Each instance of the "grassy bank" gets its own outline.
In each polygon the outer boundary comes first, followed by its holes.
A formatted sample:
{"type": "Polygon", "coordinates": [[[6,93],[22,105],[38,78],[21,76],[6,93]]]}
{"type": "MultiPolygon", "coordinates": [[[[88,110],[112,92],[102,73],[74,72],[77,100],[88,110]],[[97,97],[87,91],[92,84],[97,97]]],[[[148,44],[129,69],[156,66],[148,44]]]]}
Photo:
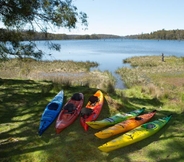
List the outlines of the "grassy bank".
{"type": "Polygon", "coordinates": [[[126,92],[125,96],[129,93],[134,96],[146,98],[153,98],[162,102],[163,103],[162,108],[166,108],[171,110],[175,110],[177,109],[178,113],[182,113],[184,110],[184,58],[182,57],[178,58],[173,56],[171,57],[165,57],[164,63],[159,56],[145,56],[143,57],[134,57],[123,61],[131,64],[132,68],[119,68],[117,71],[118,74],[120,74],[126,85],[129,89],[126,92]]]}
{"type": "Polygon", "coordinates": [[[125,78],[130,79],[126,83],[128,88],[124,90],[119,90],[109,91],[106,89],[102,89],[105,100],[102,111],[98,119],[102,119],[110,116],[118,112],[128,112],[139,108],[146,107],[146,113],[155,109],[158,111],[153,120],[172,113],[173,116],[170,122],[161,130],[153,136],[140,142],[134,144],[109,153],[104,153],[97,149],[98,146],[114,138],[114,137],[105,140],[97,139],[93,134],[98,131],[91,128],[86,133],[81,126],[78,118],[74,123],[58,135],[55,134],[55,122],[47,129],[40,138],[37,134],[40,118],[43,111],[48,102],[56,95],[59,90],[63,89],[65,93],[64,103],[76,92],[82,92],[85,97],[84,106],[88,99],[99,87],[84,85],[61,84],[61,82],[46,80],[21,79],[9,78],[8,77],[0,79],[0,116],[1,120],[0,127],[0,161],[9,162],[21,161],[24,162],[58,162],[62,161],[71,162],[97,162],[101,161],[104,162],[108,161],[115,162],[153,162],[157,161],[162,162],[171,162],[173,161],[182,162],[184,158],[183,152],[184,148],[184,129],[183,125],[184,121],[184,91],[183,74],[182,70],[183,62],[182,58],[169,57],[165,58],[165,62],[160,62],[160,58],[154,57],[137,57],[126,60],[135,68],[128,69],[124,68],[118,69],[118,73],[122,75],[122,78],[126,81],[125,78]],[[157,58],[159,65],[142,65],[146,59],[149,64],[157,58]],[[161,66],[160,71],[155,69],[161,66]],[[174,79],[174,83],[169,81],[174,79]],[[130,80],[135,77],[134,81],[130,80]],[[163,73],[162,69],[166,69],[163,73]],[[134,66],[133,62],[137,63],[134,66]],[[151,73],[155,71],[157,73],[151,73]]]}
{"type": "Polygon", "coordinates": [[[55,83],[58,83],[67,86],[87,86],[94,87],[108,91],[113,91],[115,83],[115,79],[109,71],[102,72],[98,70],[92,71],[91,72],[89,68],[98,67],[98,63],[94,62],[86,61],[88,62],[75,62],[70,60],[66,61],[57,60],[53,61],[39,61],[31,59],[26,59],[22,60],[18,59],[11,59],[7,61],[2,61],[0,65],[0,77],[3,78],[14,78],[23,79],[40,80],[44,80],[51,81],[55,83]]]}

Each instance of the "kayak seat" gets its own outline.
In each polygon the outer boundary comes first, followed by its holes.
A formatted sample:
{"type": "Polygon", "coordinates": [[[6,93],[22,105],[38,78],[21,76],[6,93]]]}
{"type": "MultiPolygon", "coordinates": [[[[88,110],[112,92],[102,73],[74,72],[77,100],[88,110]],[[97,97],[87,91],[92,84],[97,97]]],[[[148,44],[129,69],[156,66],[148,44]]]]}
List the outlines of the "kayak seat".
{"type": "Polygon", "coordinates": [[[77,93],[73,94],[74,95],[70,98],[73,100],[80,101],[82,99],[82,95],[81,97],[80,93],[77,93]]]}
{"type": "Polygon", "coordinates": [[[147,129],[151,129],[155,127],[155,124],[147,124],[147,129]]]}
{"type": "Polygon", "coordinates": [[[52,103],[48,105],[48,109],[51,110],[57,110],[58,108],[58,104],[56,103],[52,103]]]}
{"type": "Polygon", "coordinates": [[[142,127],[147,129],[151,129],[157,126],[154,125],[156,124],[149,123],[147,124],[143,124],[142,127]]]}
{"type": "Polygon", "coordinates": [[[76,109],[75,105],[72,103],[68,103],[68,104],[64,106],[64,110],[67,110],[66,113],[72,114],[72,112],[73,114],[76,109]]]}
{"type": "Polygon", "coordinates": [[[136,115],[135,120],[142,120],[142,118],[138,116],[137,117],[136,115]]]}
{"type": "Polygon", "coordinates": [[[91,105],[96,104],[99,100],[100,99],[96,96],[91,96],[90,98],[89,96],[89,101],[91,105]]]}
{"type": "Polygon", "coordinates": [[[80,113],[82,117],[86,117],[87,115],[87,117],[91,115],[93,111],[92,109],[84,107],[85,108],[82,108],[80,113]]]}
{"type": "Polygon", "coordinates": [[[109,117],[107,118],[104,119],[110,122],[114,122],[116,121],[112,118],[109,117]]]}

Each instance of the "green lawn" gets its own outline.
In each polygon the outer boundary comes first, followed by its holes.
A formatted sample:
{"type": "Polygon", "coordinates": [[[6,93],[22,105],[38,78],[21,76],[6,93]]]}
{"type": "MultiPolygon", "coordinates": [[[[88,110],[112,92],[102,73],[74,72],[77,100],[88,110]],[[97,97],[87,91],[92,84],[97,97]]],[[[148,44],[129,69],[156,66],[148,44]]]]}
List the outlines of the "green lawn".
{"type": "Polygon", "coordinates": [[[79,118],[71,125],[59,134],[55,134],[55,122],[44,132],[42,136],[38,136],[37,131],[38,131],[40,119],[45,107],[52,98],[63,88],[65,94],[64,99],[64,103],[76,92],[82,92],[85,98],[84,107],[87,103],[88,99],[97,89],[89,86],[75,86],[58,84],[50,81],[43,81],[16,79],[0,79],[0,161],[5,162],[90,162],[162,162],[174,162],[172,161],[182,162],[184,158],[183,152],[184,148],[184,83],[181,84],[182,73],[181,75],[167,75],[167,77],[162,75],[162,80],[166,83],[169,76],[169,79],[174,78],[176,83],[176,79],[179,78],[180,84],[169,85],[160,87],[161,83],[158,77],[153,77],[153,75],[146,76],[153,80],[152,85],[147,86],[138,84],[124,90],[117,90],[110,92],[103,90],[105,100],[99,120],[112,115],[118,112],[128,112],[139,108],[146,107],[146,113],[156,109],[157,113],[152,120],[171,114],[174,114],[168,124],[156,134],[144,140],[126,147],[107,153],[101,152],[97,147],[114,138],[114,137],[107,139],[99,139],[93,135],[98,131],[91,128],[86,132],[83,129],[79,122],[79,118]],[[161,93],[162,88],[164,88],[164,93],[161,93]]]}

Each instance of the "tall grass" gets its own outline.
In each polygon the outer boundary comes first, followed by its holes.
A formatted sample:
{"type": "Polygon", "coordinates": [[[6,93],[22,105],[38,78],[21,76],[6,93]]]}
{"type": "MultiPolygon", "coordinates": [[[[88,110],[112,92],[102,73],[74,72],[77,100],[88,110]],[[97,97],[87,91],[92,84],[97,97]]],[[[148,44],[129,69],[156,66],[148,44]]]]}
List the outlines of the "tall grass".
{"type": "Polygon", "coordinates": [[[163,100],[165,104],[165,106],[170,106],[175,105],[179,106],[182,105],[180,101],[181,101],[181,94],[183,93],[184,89],[184,66],[183,57],[177,57],[173,56],[165,57],[165,61],[164,62],[162,61],[160,56],[144,56],[142,57],[135,57],[126,59],[125,62],[130,63],[132,67],[128,68],[127,67],[119,68],[116,72],[121,75],[122,79],[125,83],[128,88],[131,88],[135,86],[139,86],[140,88],[141,93],[145,95],[149,95],[150,97],[154,97],[158,99],[163,100]]]}
{"type": "Polygon", "coordinates": [[[18,59],[11,59],[7,61],[3,62],[1,62],[0,76],[3,78],[16,78],[23,79],[42,80],[46,80],[61,84],[67,86],[84,86],[95,87],[101,89],[106,89],[109,91],[114,91],[115,79],[110,72],[106,71],[105,72],[97,71],[90,71],[90,68],[98,66],[98,63],[94,62],[87,61],[85,62],[75,62],[70,60],[66,61],[55,60],[53,61],[38,61],[33,59],[27,58],[22,60],[18,59]]]}

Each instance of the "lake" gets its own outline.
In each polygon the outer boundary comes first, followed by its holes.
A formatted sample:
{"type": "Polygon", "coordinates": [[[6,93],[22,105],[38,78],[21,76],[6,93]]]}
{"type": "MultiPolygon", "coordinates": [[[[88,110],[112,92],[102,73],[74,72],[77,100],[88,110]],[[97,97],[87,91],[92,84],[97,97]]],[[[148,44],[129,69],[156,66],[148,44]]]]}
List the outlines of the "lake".
{"type": "Polygon", "coordinates": [[[126,39],[102,39],[98,40],[64,40],[52,41],[61,45],[61,52],[45,49],[45,41],[38,41],[37,43],[39,48],[48,53],[52,56],[47,55],[42,59],[47,60],[62,60],[85,61],[92,61],[100,63],[97,69],[102,71],[109,70],[117,79],[116,88],[124,88],[124,85],[117,74],[115,74],[115,70],[123,66],[130,66],[127,64],[123,64],[123,60],[130,57],[137,56],[162,55],[163,52],[165,56],[171,56],[171,55],[179,57],[184,56],[184,41],[172,40],[148,40],[126,39]]]}

